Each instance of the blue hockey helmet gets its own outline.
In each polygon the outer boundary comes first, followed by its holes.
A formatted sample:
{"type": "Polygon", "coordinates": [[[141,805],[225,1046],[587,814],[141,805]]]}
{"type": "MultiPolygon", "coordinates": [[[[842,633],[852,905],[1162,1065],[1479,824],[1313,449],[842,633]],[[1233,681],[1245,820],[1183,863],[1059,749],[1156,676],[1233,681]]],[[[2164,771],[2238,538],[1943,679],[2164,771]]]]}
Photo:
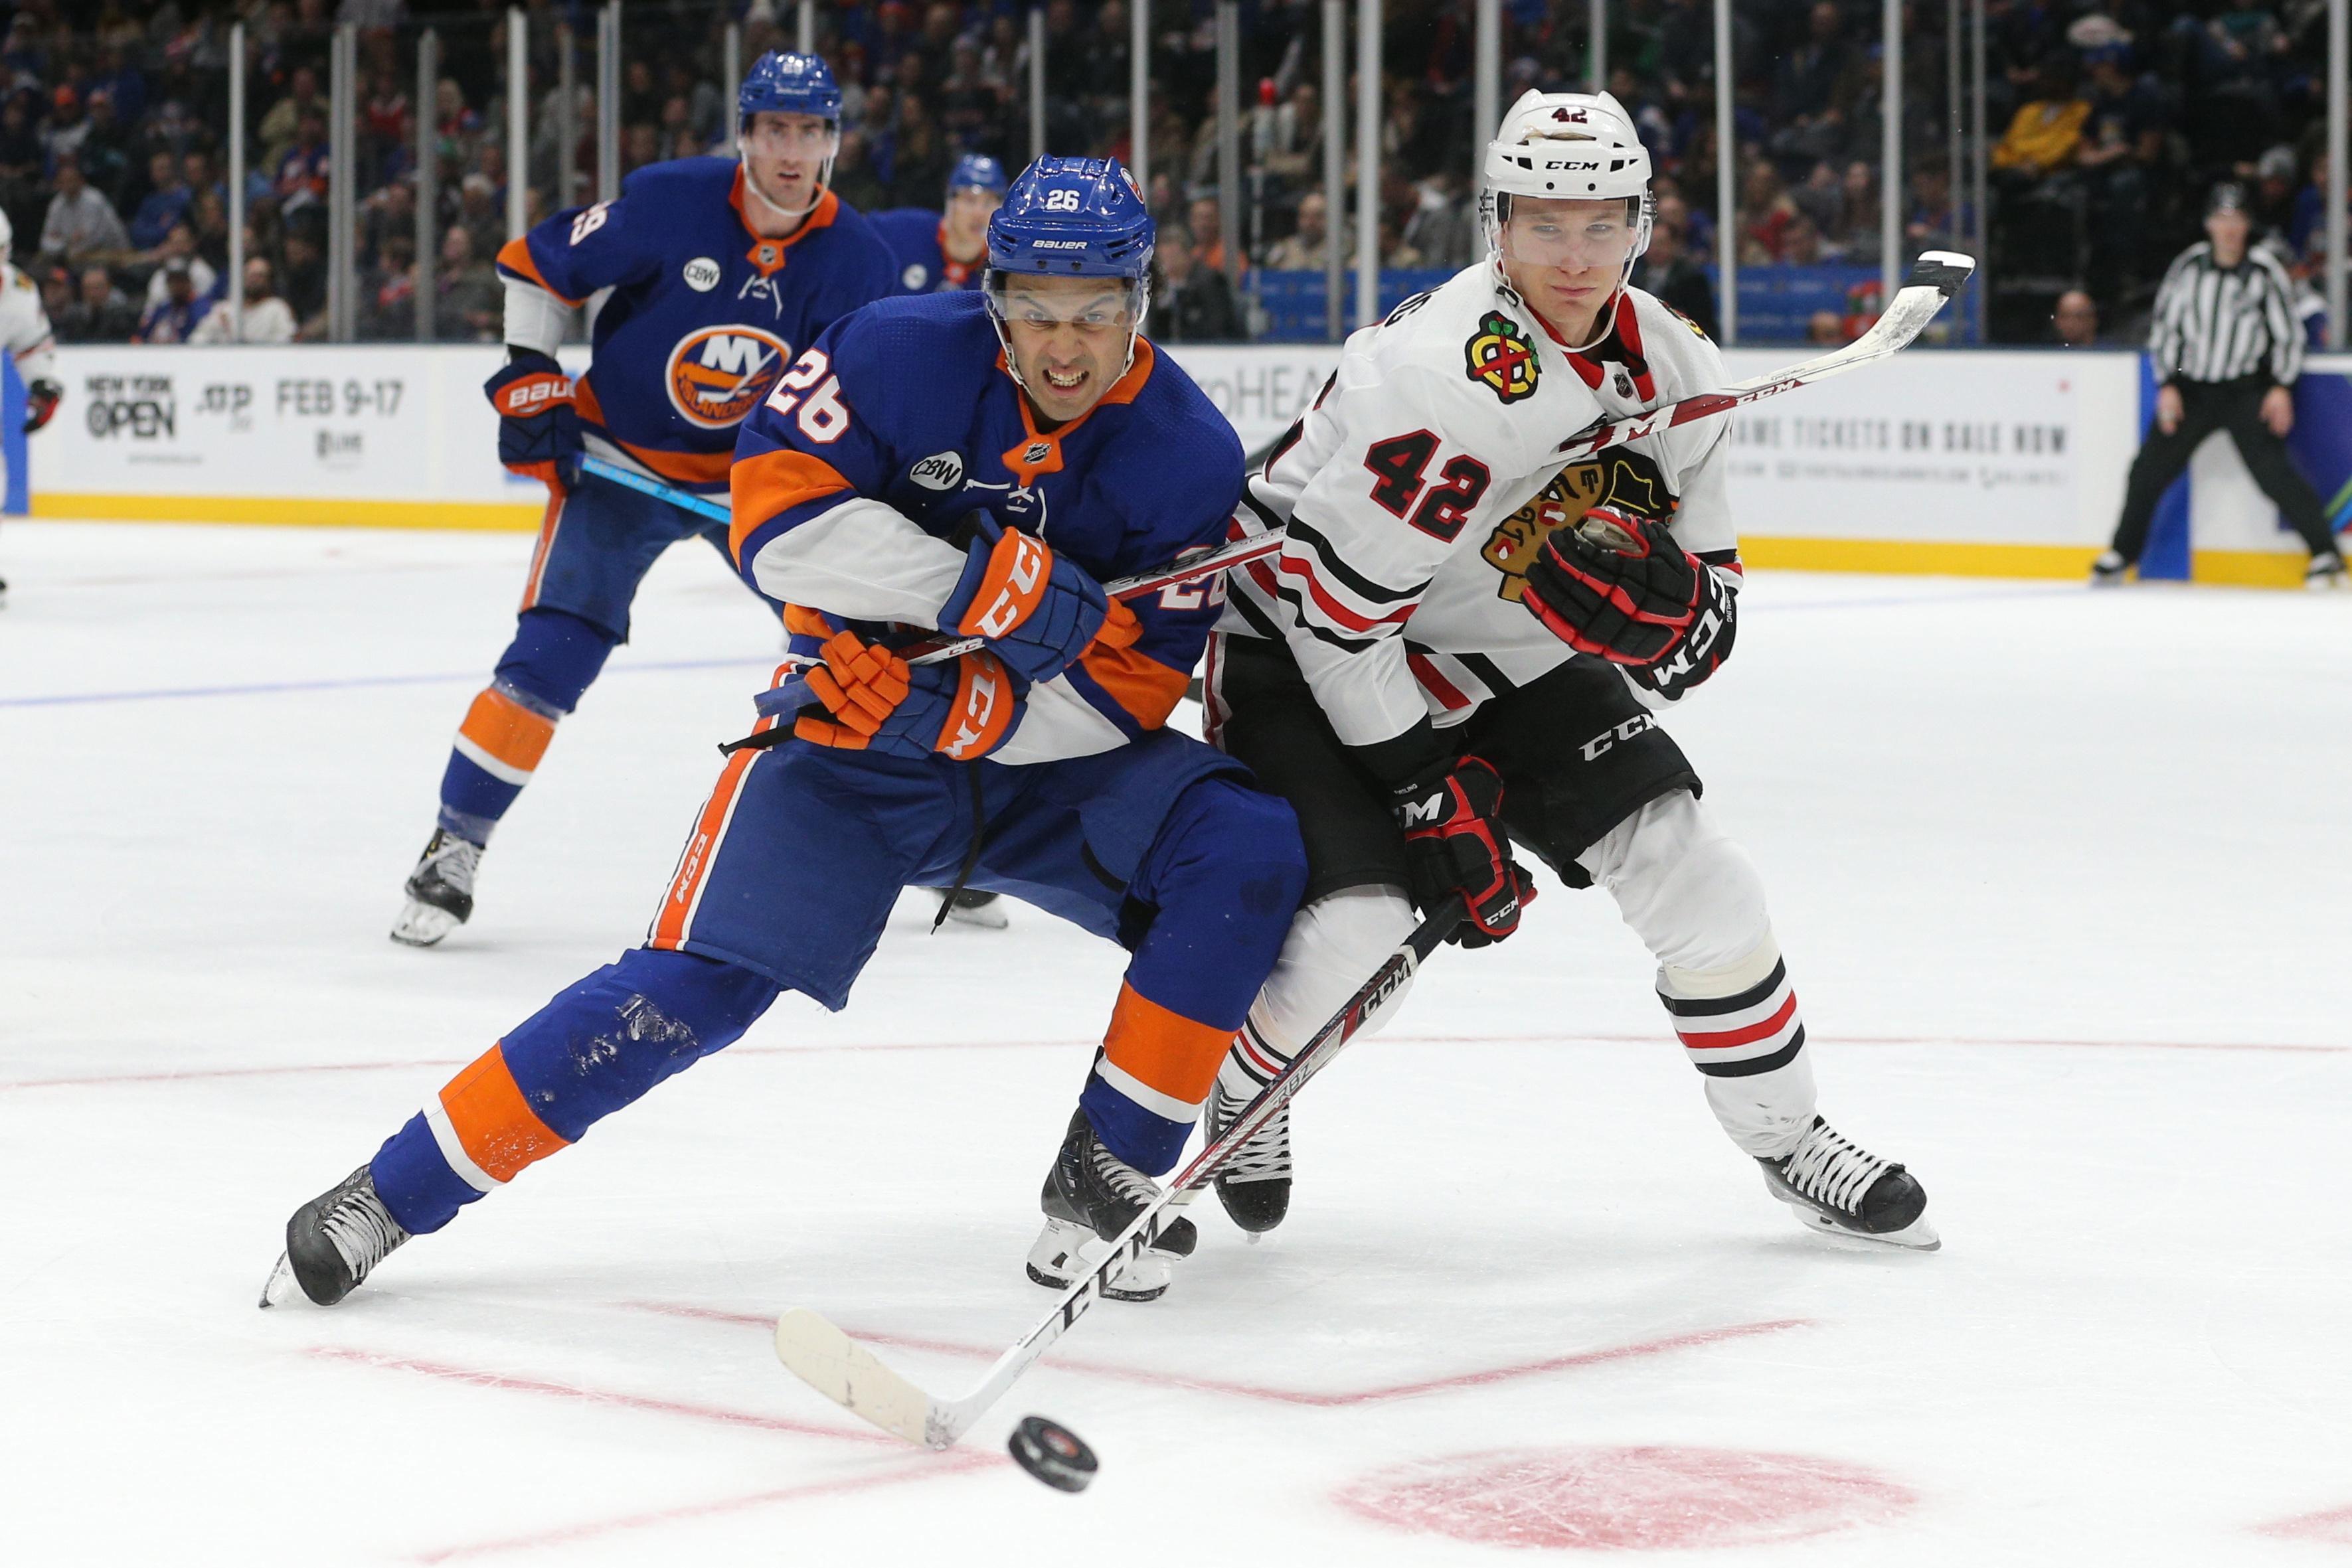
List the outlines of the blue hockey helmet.
{"type": "Polygon", "coordinates": [[[761,111],[814,116],[835,123],[841,119],[843,97],[837,83],[824,61],[816,55],[785,51],[772,51],[761,57],[745,75],[738,93],[739,116],[745,123],[761,111]]]}
{"type": "Polygon", "coordinates": [[[1149,277],[1156,227],[1130,173],[1116,160],[1048,156],[1038,158],[1013,181],[988,228],[988,267],[1000,273],[1116,277],[1140,282],[1149,277]]]}
{"type": "Polygon", "coordinates": [[[968,153],[960,158],[954,166],[946,183],[946,191],[950,196],[960,190],[981,189],[1003,196],[1007,189],[1007,177],[1000,161],[989,155],[968,153]]]}

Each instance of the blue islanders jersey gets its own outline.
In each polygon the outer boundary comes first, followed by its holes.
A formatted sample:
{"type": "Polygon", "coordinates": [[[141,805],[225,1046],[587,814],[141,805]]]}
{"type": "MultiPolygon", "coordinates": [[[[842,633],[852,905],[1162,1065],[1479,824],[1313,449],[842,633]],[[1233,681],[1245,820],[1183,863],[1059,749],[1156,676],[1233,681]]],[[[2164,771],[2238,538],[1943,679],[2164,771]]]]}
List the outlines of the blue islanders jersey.
{"type": "Polygon", "coordinates": [[[898,287],[904,293],[920,293],[980,287],[986,262],[984,255],[970,264],[954,261],[946,256],[943,214],[936,210],[904,207],[872,215],[871,222],[889,247],[897,263],[898,287]]]}
{"type": "MultiPolygon", "coordinates": [[[[1181,368],[1138,339],[1132,365],[1084,417],[1045,431],[1010,375],[982,296],[966,291],[887,299],[837,324],[796,361],[740,431],[733,473],[731,543],[740,569],[757,589],[793,604],[798,651],[814,652],[813,612],[835,622],[873,622],[932,628],[967,559],[947,538],[965,514],[980,508],[1041,538],[1100,580],[1161,567],[1189,549],[1223,542],[1243,490],[1243,455],[1233,428],[1181,368]]],[[[1020,727],[991,760],[1016,764],[1105,752],[1160,727],[1182,694],[1224,600],[1222,576],[1128,601],[1143,625],[1139,642],[1117,651],[1097,643],[1061,675],[1031,688],[1020,727]]]]}
{"type": "Polygon", "coordinates": [[[672,484],[706,492],[724,488],[739,423],[766,397],[784,368],[844,314],[894,292],[896,273],[887,248],[866,220],[828,191],[799,230],[783,241],[758,237],[743,223],[743,172],[735,161],[712,157],[655,163],[629,176],[618,199],[559,213],[500,249],[497,267],[509,287],[532,285],[571,308],[609,289],[593,318],[592,367],[577,385],[578,410],[594,452],[614,461],[632,462],[672,484]]]}

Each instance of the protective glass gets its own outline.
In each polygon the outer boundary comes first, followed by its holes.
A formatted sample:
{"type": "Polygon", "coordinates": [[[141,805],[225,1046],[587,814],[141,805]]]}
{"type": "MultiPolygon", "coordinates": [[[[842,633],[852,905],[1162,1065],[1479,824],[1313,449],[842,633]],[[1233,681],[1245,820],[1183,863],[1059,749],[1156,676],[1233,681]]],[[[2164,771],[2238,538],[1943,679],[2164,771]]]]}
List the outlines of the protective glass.
{"type": "Polygon", "coordinates": [[[985,286],[988,300],[998,318],[1011,329],[1049,331],[1069,326],[1084,336],[1109,338],[1132,332],[1139,322],[1145,302],[1141,285],[1132,280],[1115,278],[1061,280],[1050,291],[999,272],[991,272],[985,286]],[[1067,286],[1074,280],[1092,286],[1081,288],[1067,286]]]}
{"type": "Polygon", "coordinates": [[[770,157],[801,156],[830,159],[837,150],[837,126],[816,116],[761,112],[742,132],[742,143],[756,153],[770,157]]]}

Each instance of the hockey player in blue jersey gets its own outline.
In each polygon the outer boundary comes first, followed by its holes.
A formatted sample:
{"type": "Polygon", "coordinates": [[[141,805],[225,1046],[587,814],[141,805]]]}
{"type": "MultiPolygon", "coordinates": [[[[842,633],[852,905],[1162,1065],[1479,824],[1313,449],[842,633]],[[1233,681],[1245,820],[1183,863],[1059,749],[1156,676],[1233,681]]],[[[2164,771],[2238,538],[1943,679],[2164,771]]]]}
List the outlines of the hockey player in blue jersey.
{"type": "Polygon", "coordinates": [[[947,183],[945,211],[907,207],[875,214],[872,221],[891,249],[898,267],[898,287],[908,294],[978,287],[987,254],[988,225],[1005,196],[1008,183],[1000,161],[983,154],[966,154],[956,162],[947,183]]]}
{"type": "Polygon", "coordinates": [[[841,92],[816,56],[771,53],[756,63],[739,92],[740,161],[697,157],[649,166],[630,177],[618,199],[557,214],[500,250],[509,360],[484,389],[500,415],[499,458],[509,469],[544,481],[550,494],[511,642],[462,722],[444,773],[436,827],[408,882],[394,939],[429,946],[470,916],[477,863],[492,831],[532,775],[554,733],[629,631],[629,609],[639,581],[665,549],[699,534],[724,549],[724,527],[621,485],[579,473],[583,451],[692,492],[723,492],[737,428],[793,359],[841,316],[893,291],[895,273],[881,238],[827,187],[839,134],[841,92]],[[553,357],[580,307],[596,296],[592,368],[575,382],[553,357]]]}
{"type": "MultiPolygon", "coordinates": [[[[1305,880],[1297,820],[1224,755],[1164,727],[1223,605],[1213,578],[1123,604],[1099,585],[1221,540],[1242,493],[1242,455],[1233,431],[1193,383],[1142,338],[1153,225],[1130,178],[1115,162],[1046,158],[1021,175],[992,225],[984,289],[885,301],[838,323],[797,358],[740,433],[732,476],[732,551],[748,580],[782,601],[800,644],[822,659],[806,678],[817,704],[738,743],[690,836],[644,945],[562,992],[452,1080],[357,1172],[292,1215],[286,1257],[264,1298],[338,1301],[390,1251],[581,1136],[596,1122],[741,1034],[784,988],[842,1008],[902,887],[949,879],[1015,895],[1124,946],[1132,957],[1040,1199],[1047,1223],[1027,1257],[1031,1278],[1059,1288],[1076,1276],[1081,1247],[1117,1235],[1156,1195],[1281,944],[1305,880]],[[985,639],[982,651],[910,666],[887,639],[933,629],[985,639]]],[[[1110,1295],[1150,1300],[1195,1238],[1183,1219],[1113,1279],[1110,1295]]]]}

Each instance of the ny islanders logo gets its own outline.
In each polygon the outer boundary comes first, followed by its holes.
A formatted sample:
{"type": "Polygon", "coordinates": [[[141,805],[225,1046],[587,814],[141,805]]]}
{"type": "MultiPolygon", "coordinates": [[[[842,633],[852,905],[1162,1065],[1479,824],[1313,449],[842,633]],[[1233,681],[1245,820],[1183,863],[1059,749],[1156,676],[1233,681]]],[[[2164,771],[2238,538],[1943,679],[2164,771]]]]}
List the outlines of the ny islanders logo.
{"type": "Polygon", "coordinates": [[[1466,371],[1470,379],[1487,386],[1506,405],[1532,396],[1537,389],[1539,364],[1535,347],[1517,322],[1500,312],[1489,311],[1480,320],[1480,331],[1465,342],[1466,371]]]}
{"type": "Polygon", "coordinates": [[[700,329],[681,339],[670,353],[665,377],[670,402],[680,415],[698,427],[715,430],[735,426],[769,394],[791,358],[790,346],[770,332],[740,324],[700,329]]]}

